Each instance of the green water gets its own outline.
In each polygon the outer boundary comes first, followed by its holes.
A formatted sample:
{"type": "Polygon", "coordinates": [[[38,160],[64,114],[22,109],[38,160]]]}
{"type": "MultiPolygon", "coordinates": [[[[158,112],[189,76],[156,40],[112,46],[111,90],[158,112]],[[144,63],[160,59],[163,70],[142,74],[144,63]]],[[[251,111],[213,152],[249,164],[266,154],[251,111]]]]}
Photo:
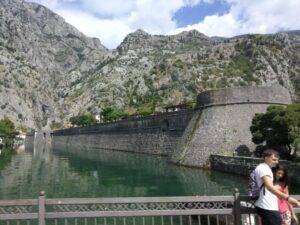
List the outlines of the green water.
{"type": "Polygon", "coordinates": [[[0,162],[1,166],[0,175],[0,199],[36,198],[41,190],[45,191],[48,198],[73,197],[122,197],[145,196],[177,196],[200,195],[231,195],[233,188],[238,187],[244,194],[247,181],[245,178],[218,172],[180,167],[171,163],[164,157],[105,150],[79,149],[77,150],[73,149],[63,150],[41,147],[41,148],[20,150],[4,161],[0,155],[0,162]]]}

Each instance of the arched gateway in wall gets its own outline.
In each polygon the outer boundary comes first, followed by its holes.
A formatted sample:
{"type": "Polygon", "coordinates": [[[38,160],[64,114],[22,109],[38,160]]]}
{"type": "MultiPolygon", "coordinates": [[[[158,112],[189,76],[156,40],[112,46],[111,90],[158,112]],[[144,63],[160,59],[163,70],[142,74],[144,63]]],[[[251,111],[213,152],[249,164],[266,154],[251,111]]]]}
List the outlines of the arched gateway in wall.
{"type": "Polygon", "coordinates": [[[249,129],[253,116],[257,113],[265,112],[267,107],[272,104],[281,105],[291,104],[291,98],[288,90],[278,85],[273,86],[256,86],[228,88],[216,90],[207,91],[199,94],[197,98],[197,109],[193,117],[190,121],[181,139],[172,155],[171,160],[174,162],[182,165],[200,167],[209,167],[209,156],[212,154],[231,154],[239,148],[247,148],[252,152],[255,147],[251,140],[251,133],[249,129]]]}

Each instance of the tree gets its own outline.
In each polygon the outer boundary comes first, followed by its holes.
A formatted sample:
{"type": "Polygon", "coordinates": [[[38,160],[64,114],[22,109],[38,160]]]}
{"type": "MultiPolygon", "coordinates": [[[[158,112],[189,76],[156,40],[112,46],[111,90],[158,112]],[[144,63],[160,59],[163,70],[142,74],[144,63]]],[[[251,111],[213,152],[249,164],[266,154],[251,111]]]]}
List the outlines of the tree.
{"type": "Polygon", "coordinates": [[[13,122],[7,117],[5,116],[4,118],[0,120],[0,134],[3,134],[7,136],[15,136],[16,134],[15,126],[13,122]]]}
{"type": "Polygon", "coordinates": [[[13,143],[13,137],[17,134],[14,123],[7,117],[5,116],[4,118],[0,120],[0,135],[5,137],[0,137],[5,139],[2,141],[4,142],[4,146],[11,146],[13,143]]]}
{"type": "Polygon", "coordinates": [[[129,116],[128,113],[124,112],[114,108],[110,107],[107,107],[103,108],[102,112],[103,120],[104,122],[108,122],[115,121],[115,120],[127,118],[129,116]]]}
{"type": "MultiPolygon", "coordinates": [[[[256,144],[262,144],[264,141],[268,147],[272,147],[278,150],[280,146],[287,146],[289,156],[294,156],[296,152],[295,150],[292,154],[292,146],[296,147],[294,143],[298,143],[300,136],[300,104],[291,104],[286,107],[282,106],[268,106],[266,113],[260,113],[255,115],[252,121],[252,126],[251,124],[250,130],[252,134],[252,141],[256,144]]],[[[298,148],[293,148],[296,150],[298,148]]]]}
{"type": "Polygon", "coordinates": [[[81,126],[89,125],[94,124],[97,122],[95,117],[89,113],[86,114],[80,115],[78,115],[70,118],[70,120],[71,124],[81,126]]]}

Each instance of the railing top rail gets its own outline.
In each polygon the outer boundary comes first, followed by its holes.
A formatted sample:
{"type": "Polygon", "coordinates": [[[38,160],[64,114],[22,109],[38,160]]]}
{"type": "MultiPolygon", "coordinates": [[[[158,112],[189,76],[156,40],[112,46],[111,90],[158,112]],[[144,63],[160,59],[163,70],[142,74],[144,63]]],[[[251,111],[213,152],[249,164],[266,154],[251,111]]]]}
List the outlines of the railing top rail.
{"type": "Polygon", "coordinates": [[[79,204],[77,203],[83,204],[106,203],[151,203],[153,202],[158,203],[169,202],[167,203],[178,202],[231,202],[235,199],[234,198],[233,196],[182,196],[180,197],[129,197],[107,198],[72,198],[50,199],[46,199],[46,204],[48,205],[59,204],[79,204]]]}
{"type": "Polygon", "coordinates": [[[290,195],[293,197],[297,199],[298,200],[300,200],[300,195],[290,195]]]}
{"type": "MultiPolygon", "coordinates": [[[[246,195],[240,195],[240,199],[246,201],[250,201],[251,199],[251,197],[246,195]]],[[[289,195],[292,197],[298,199],[296,200],[300,200],[300,195],[289,195]]]]}
{"type": "MultiPolygon", "coordinates": [[[[77,203],[83,204],[106,203],[149,203],[154,202],[158,203],[163,202],[194,202],[230,202],[234,200],[234,196],[181,196],[177,197],[127,197],[105,198],[60,198],[46,199],[46,204],[50,205],[57,204],[79,204],[77,203]]],[[[38,199],[16,199],[14,200],[0,200],[0,206],[5,206],[34,205],[38,205],[38,199]]],[[[241,195],[240,197],[241,201],[251,201],[251,198],[249,196],[241,195]]],[[[299,200],[300,200],[300,195],[290,195],[299,200]]]]}
{"type": "Polygon", "coordinates": [[[19,206],[34,205],[38,205],[38,200],[36,199],[18,199],[14,200],[0,200],[0,206],[19,206]]]}
{"type": "MultiPolygon", "coordinates": [[[[255,202],[255,200],[251,200],[251,198],[252,197],[248,196],[241,195],[240,197],[241,205],[244,205],[243,209],[242,208],[242,213],[246,213],[244,214],[251,213],[256,213],[254,206],[255,202]],[[245,205],[246,204],[246,207],[245,205]]],[[[296,207],[294,207],[295,214],[296,213],[300,213],[300,208],[296,207]]],[[[290,195],[293,197],[297,199],[298,200],[300,200],[300,195],[290,195]]]]}

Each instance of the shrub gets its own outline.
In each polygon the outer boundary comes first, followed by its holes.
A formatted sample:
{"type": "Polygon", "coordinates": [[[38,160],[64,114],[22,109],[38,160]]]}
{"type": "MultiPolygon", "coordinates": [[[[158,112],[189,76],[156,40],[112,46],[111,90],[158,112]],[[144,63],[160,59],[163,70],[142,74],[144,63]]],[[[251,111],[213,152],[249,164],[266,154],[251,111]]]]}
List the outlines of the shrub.
{"type": "Polygon", "coordinates": [[[70,120],[71,124],[81,126],[89,125],[94,124],[97,122],[95,117],[89,113],[86,114],[80,115],[78,115],[70,118],[70,120]]]}
{"type": "Polygon", "coordinates": [[[4,118],[0,120],[0,133],[8,136],[12,136],[16,135],[16,131],[14,123],[7,117],[5,116],[4,118]]]}

